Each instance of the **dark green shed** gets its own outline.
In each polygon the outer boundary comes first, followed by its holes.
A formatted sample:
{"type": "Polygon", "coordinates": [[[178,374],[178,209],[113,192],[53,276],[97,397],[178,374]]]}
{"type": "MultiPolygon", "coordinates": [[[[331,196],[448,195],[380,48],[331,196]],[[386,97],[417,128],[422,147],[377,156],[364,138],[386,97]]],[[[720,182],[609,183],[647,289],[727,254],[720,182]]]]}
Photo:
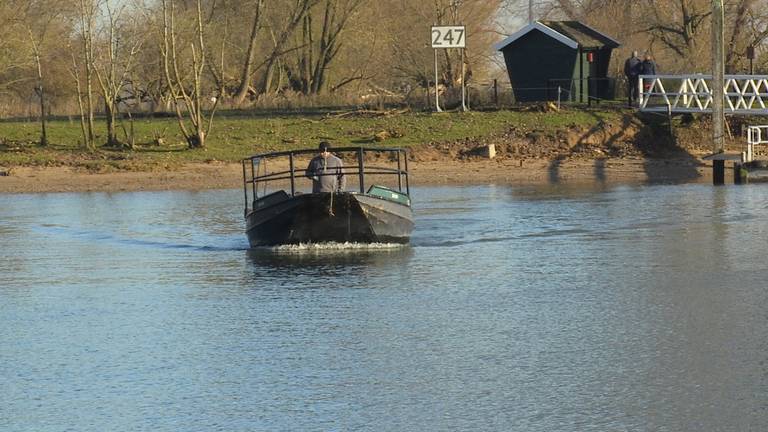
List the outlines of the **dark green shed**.
{"type": "Polygon", "coordinates": [[[606,79],[612,51],[620,45],[617,41],[577,21],[543,21],[531,23],[494,46],[503,53],[516,101],[540,101],[556,99],[558,86],[562,89],[562,100],[587,101],[588,97],[610,98],[613,85],[606,79]]]}

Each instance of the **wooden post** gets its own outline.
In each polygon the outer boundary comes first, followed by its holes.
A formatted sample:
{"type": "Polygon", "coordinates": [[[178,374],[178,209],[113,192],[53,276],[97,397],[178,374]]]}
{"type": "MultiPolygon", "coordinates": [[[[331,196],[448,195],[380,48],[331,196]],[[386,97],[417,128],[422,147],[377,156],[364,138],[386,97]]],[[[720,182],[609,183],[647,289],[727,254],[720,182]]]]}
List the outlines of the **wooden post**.
{"type": "Polygon", "coordinates": [[[725,160],[713,160],[713,185],[721,185],[725,184],[725,160]]]}
{"type": "MultiPolygon", "coordinates": [[[[713,154],[724,152],[724,75],[724,23],[723,0],[712,0],[712,15],[713,19],[712,28],[712,57],[713,79],[712,87],[713,99],[712,105],[713,109],[713,146],[712,150],[713,154]]],[[[724,161],[713,161],[713,183],[716,185],[724,184],[724,161]]]]}
{"type": "Polygon", "coordinates": [[[673,122],[673,118],[671,105],[668,104],[667,107],[668,125],[669,133],[670,137],[674,139],[675,138],[673,122]]]}
{"type": "Polygon", "coordinates": [[[583,52],[580,44],[578,50],[579,72],[579,100],[582,104],[584,101],[584,81],[583,77],[584,69],[584,65],[583,52]]]}
{"type": "Polygon", "coordinates": [[[742,164],[738,162],[734,162],[733,170],[734,178],[733,177],[734,184],[741,184],[743,183],[742,172],[742,164]]]}

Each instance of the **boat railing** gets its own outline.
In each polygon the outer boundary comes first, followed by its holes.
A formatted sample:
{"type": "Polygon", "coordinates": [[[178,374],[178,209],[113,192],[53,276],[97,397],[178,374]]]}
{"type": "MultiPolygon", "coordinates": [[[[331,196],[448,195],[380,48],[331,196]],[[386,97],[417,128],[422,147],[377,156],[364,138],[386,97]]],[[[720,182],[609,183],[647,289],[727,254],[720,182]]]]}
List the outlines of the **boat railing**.
{"type": "MultiPolygon", "coordinates": [[[[259,187],[273,182],[290,181],[290,197],[297,196],[297,180],[306,178],[307,168],[296,168],[297,157],[317,156],[318,150],[294,150],[259,154],[243,159],[242,164],[244,184],[245,214],[255,207],[255,203],[259,198],[259,187]],[[288,159],[288,168],[272,172],[268,171],[267,160],[288,159]]],[[[345,155],[351,153],[355,153],[355,163],[350,164],[345,161],[344,165],[340,170],[344,176],[356,176],[360,193],[366,193],[366,176],[373,175],[382,175],[395,176],[397,180],[397,190],[410,196],[410,190],[408,176],[408,162],[406,149],[400,148],[360,147],[341,147],[332,149],[332,153],[345,155]],[[370,154],[387,154],[396,155],[396,168],[383,166],[366,164],[365,155],[370,154]]],[[[336,176],[340,174],[336,173],[319,174],[321,176],[336,176]]]]}

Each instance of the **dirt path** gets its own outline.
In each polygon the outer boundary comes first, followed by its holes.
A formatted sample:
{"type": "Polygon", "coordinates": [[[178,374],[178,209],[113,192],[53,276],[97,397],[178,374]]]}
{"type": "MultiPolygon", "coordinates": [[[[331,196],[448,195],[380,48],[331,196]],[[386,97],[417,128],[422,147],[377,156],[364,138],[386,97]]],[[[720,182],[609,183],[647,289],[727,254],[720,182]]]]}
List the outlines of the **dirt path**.
{"type": "MultiPolygon", "coordinates": [[[[711,174],[707,165],[695,159],[679,159],[664,160],[634,158],[577,160],[516,159],[482,160],[449,160],[418,162],[411,163],[411,185],[472,184],[559,183],[630,183],[647,182],[708,181],[711,174]]],[[[193,164],[178,170],[163,172],[122,172],[98,174],[76,171],[67,167],[38,168],[22,167],[1,171],[0,184],[0,193],[80,192],[93,191],[190,190],[240,188],[242,184],[242,169],[240,164],[193,164]]]]}

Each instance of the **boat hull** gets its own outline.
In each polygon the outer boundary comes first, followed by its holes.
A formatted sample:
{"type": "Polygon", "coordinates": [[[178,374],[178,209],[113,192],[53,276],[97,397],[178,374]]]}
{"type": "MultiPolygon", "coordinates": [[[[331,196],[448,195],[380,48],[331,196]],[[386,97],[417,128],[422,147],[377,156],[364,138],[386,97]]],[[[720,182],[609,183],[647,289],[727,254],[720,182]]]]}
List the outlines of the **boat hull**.
{"type": "Polygon", "coordinates": [[[334,194],[322,193],[299,195],[282,200],[251,212],[246,217],[246,231],[251,247],[287,244],[333,242],[384,243],[408,243],[413,229],[413,216],[410,206],[373,196],[348,192],[334,194]]]}

